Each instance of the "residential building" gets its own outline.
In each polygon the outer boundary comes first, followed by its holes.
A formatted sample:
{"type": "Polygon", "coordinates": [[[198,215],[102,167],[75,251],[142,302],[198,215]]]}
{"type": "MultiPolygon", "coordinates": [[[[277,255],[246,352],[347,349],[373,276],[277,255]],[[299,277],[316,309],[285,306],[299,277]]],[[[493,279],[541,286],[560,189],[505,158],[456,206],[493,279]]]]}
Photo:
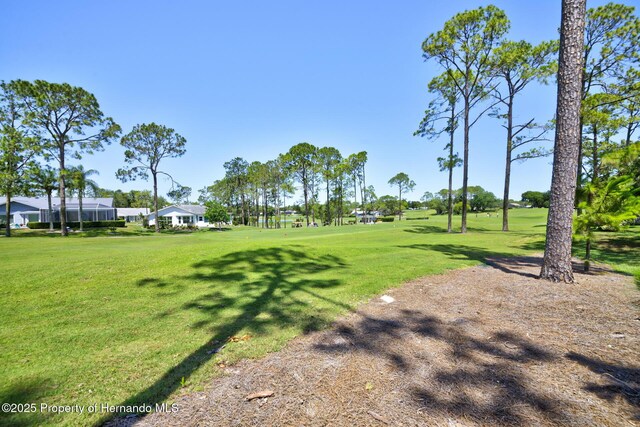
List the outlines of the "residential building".
{"type": "MultiPolygon", "coordinates": [[[[11,207],[10,211],[11,215],[10,222],[21,226],[28,225],[29,221],[38,222],[49,222],[49,209],[48,202],[46,197],[13,197],[11,201],[11,207]]],[[[82,215],[83,221],[91,221],[116,220],[116,210],[113,206],[113,198],[82,198],[83,211],[82,215]]],[[[79,221],[80,208],[78,199],[74,198],[66,198],[66,218],[68,222],[75,222],[79,221]]],[[[54,222],[60,222],[60,198],[56,197],[52,197],[52,216],[54,222]]],[[[6,198],[0,199],[0,223],[6,221],[6,198]]]]}
{"type": "MultiPolygon", "coordinates": [[[[204,206],[198,205],[172,205],[158,210],[159,223],[169,227],[184,226],[190,225],[200,227],[211,227],[215,225],[209,223],[204,216],[206,209],[204,206]]],[[[154,226],[156,222],[155,212],[151,212],[148,217],[149,226],[154,226]]]]}

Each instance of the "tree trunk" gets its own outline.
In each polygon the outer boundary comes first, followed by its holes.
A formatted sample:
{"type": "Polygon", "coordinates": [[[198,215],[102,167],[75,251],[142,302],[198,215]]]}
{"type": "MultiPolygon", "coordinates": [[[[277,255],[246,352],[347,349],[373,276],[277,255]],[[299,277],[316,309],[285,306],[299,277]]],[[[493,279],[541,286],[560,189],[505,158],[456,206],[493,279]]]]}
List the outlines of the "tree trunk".
{"type": "Polygon", "coordinates": [[[241,193],[241,212],[242,224],[245,225],[246,225],[245,218],[245,200],[244,193],[241,193]]]}
{"type": "MultiPolygon", "coordinates": [[[[339,194],[339,206],[340,204],[339,211],[339,223],[342,227],[343,224],[344,212],[343,206],[344,204],[344,185],[342,181],[342,179],[340,179],[339,194]]],[[[357,208],[357,203],[356,205],[356,210],[357,208]]]]}
{"type": "Polygon", "coordinates": [[[453,159],[454,153],[455,113],[455,102],[451,104],[450,132],[449,153],[448,176],[448,209],[447,230],[448,234],[452,232],[453,198],[452,196],[453,178],[453,170],[454,166],[453,159]]]}
{"type": "Polygon", "coordinates": [[[61,235],[66,237],[68,234],[67,226],[66,209],[66,203],[65,172],[64,146],[59,149],[59,162],[60,166],[59,177],[59,188],[60,204],[59,209],[60,213],[61,235]]]}
{"type": "Polygon", "coordinates": [[[329,182],[327,179],[326,192],[326,205],[327,203],[326,213],[327,217],[325,222],[329,225],[330,225],[331,220],[330,205],[329,198],[330,194],[329,189],[329,182]]]}
{"type": "Polygon", "coordinates": [[[83,221],[82,216],[83,212],[82,197],[83,199],[82,191],[80,188],[78,191],[79,212],[79,231],[83,232],[83,221]]]}
{"type": "Polygon", "coordinates": [[[402,201],[401,194],[402,194],[401,190],[401,186],[399,186],[399,212],[398,210],[399,221],[401,221],[402,213],[402,201]]]}
{"type": "Polygon", "coordinates": [[[580,119],[583,65],[586,0],[562,0],[562,12],[558,82],[555,142],[550,204],[547,225],[545,251],[540,277],[555,282],[563,281],[570,284],[574,281],[571,260],[572,238],[572,226],[577,178],[577,168],[581,134],[580,119]]]}
{"type": "Polygon", "coordinates": [[[260,213],[259,194],[257,188],[253,195],[253,201],[252,201],[254,209],[255,209],[254,216],[255,217],[251,219],[254,221],[254,225],[257,229],[260,225],[260,213]]]}
{"type": "MultiPolygon", "coordinates": [[[[583,129],[582,117],[580,120],[580,128],[579,143],[578,152],[576,184],[576,196],[582,187],[583,174],[582,169],[583,171],[583,153],[582,132],[583,134],[582,127],[583,129]]],[[[577,214],[580,215],[582,214],[582,209],[578,207],[580,200],[576,197],[575,196],[574,204],[577,210],[577,214]]]]}
{"type": "Polygon", "coordinates": [[[281,206],[280,193],[280,189],[278,183],[275,188],[275,195],[276,211],[276,215],[277,219],[276,228],[280,229],[282,227],[281,222],[282,222],[280,206],[281,206]]]}
{"type": "Polygon", "coordinates": [[[266,188],[263,191],[263,203],[264,207],[263,220],[263,228],[270,228],[268,222],[268,200],[266,192],[266,188]]]}
{"type": "Polygon", "coordinates": [[[509,211],[509,198],[510,178],[512,158],[512,149],[513,115],[513,96],[511,94],[509,98],[507,118],[507,148],[506,153],[505,176],[503,199],[503,218],[502,231],[505,232],[509,231],[508,217],[509,211]]]}
{"type": "Polygon", "coordinates": [[[468,184],[469,136],[469,97],[465,93],[464,104],[464,138],[463,171],[462,201],[462,203],[461,233],[467,233],[467,204],[468,196],[467,192],[468,184]]]}
{"type": "Polygon", "coordinates": [[[309,217],[308,200],[308,196],[307,179],[304,179],[304,176],[302,180],[304,198],[305,208],[306,225],[309,226],[309,217]]]}
{"type": "Polygon", "coordinates": [[[585,257],[584,268],[584,272],[589,272],[590,268],[590,264],[591,246],[591,238],[587,236],[586,245],[585,257]]]}
{"type": "MultiPolygon", "coordinates": [[[[632,130],[633,126],[633,122],[630,121],[627,126],[626,131],[625,143],[625,147],[627,147],[629,146],[631,142],[632,130]]],[[[630,114],[630,117],[634,116],[633,115],[633,110],[630,114]]]]}
{"type": "Polygon", "coordinates": [[[363,209],[363,213],[365,216],[367,212],[366,205],[366,189],[365,172],[364,165],[363,163],[362,172],[362,179],[361,188],[363,189],[361,195],[363,209]]]}
{"type": "Polygon", "coordinates": [[[284,189],[282,195],[283,200],[284,214],[284,228],[286,228],[287,222],[287,217],[286,210],[287,212],[286,203],[286,193],[284,189]]]}
{"type": "Polygon", "coordinates": [[[52,232],[54,231],[53,219],[52,212],[53,214],[52,205],[52,191],[50,188],[48,191],[47,189],[48,205],[48,206],[49,225],[50,225],[49,231],[52,232]]]}
{"type": "MultiPolygon", "coordinates": [[[[357,211],[358,206],[357,201],[357,188],[358,190],[357,181],[357,175],[354,174],[354,202],[355,210],[357,211]]],[[[342,189],[342,185],[341,183],[341,187],[342,189]]],[[[342,193],[342,190],[341,191],[342,193]]],[[[356,216],[357,218],[357,215],[356,216]]]]}
{"type": "Polygon", "coordinates": [[[153,182],[153,198],[154,202],[155,224],[155,232],[158,233],[160,232],[159,224],[158,207],[157,183],[157,174],[156,172],[152,170],[153,182]]]}
{"type": "Polygon", "coordinates": [[[11,237],[11,217],[10,219],[11,211],[11,195],[9,191],[7,191],[6,197],[5,214],[6,218],[5,231],[5,236],[7,237],[11,237]]]}
{"type": "Polygon", "coordinates": [[[598,182],[599,179],[600,167],[599,163],[600,161],[598,154],[598,145],[597,134],[598,134],[597,130],[597,126],[595,123],[593,126],[593,159],[592,176],[591,180],[592,184],[598,182]]]}

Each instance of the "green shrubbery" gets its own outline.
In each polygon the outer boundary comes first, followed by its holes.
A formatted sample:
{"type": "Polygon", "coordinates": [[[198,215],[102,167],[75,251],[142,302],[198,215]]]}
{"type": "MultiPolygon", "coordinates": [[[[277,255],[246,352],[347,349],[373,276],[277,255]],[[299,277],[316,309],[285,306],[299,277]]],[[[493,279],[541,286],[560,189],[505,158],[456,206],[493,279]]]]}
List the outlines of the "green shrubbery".
{"type": "MultiPolygon", "coordinates": [[[[116,220],[114,221],[83,221],[83,228],[98,228],[121,227],[126,227],[124,220],[116,220]]],[[[51,226],[49,222],[30,222],[27,224],[30,229],[47,229],[51,226]]],[[[79,228],[80,222],[67,222],[67,227],[74,229],[79,228]]],[[[60,222],[53,222],[54,229],[59,229],[61,226],[60,222]]]]}
{"type": "MultiPolygon", "coordinates": [[[[161,230],[167,230],[178,231],[183,230],[196,231],[201,229],[195,224],[189,224],[173,225],[161,222],[160,221],[159,228],[161,230]]],[[[147,227],[150,230],[155,230],[155,225],[151,225],[147,227]]]]}
{"type": "Polygon", "coordinates": [[[396,217],[391,216],[387,216],[385,217],[381,217],[377,219],[381,221],[382,222],[393,222],[395,218],[396,217]]]}

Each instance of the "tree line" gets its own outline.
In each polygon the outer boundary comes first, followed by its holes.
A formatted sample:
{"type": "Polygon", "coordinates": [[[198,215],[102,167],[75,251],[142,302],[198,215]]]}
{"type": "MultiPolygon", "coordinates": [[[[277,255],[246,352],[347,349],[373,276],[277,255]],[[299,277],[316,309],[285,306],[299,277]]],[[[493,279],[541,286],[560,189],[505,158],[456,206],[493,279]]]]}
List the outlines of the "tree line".
{"type": "MultiPolygon", "coordinates": [[[[559,41],[551,40],[534,45],[525,40],[514,41],[507,38],[510,23],[505,11],[491,5],[457,14],[445,23],[442,29],[428,36],[422,45],[423,57],[440,65],[443,72],[428,83],[428,91],[433,97],[415,134],[430,139],[438,140],[445,135],[445,156],[438,158],[440,169],[449,173],[449,194],[448,198],[449,232],[454,208],[452,182],[453,169],[463,166],[461,231],[465,232],[469,197],[468,182],[469,149],[472,127],[486,114],[498,120],[505,131],[505,155],[503,205],[503,232],[509,229],[508,215],[509,189],[513,163],[551,154],[550,150],[541,145],[555,125],[555,119],[543,121],[529,116],[518,107],[523,90],[532,84],[545,84],[557,74],[559,41]],[[454,149],[457,131],[461,125],[463,152],[462,158],[454,149]],[[514,117],[525,117],[518,121],[514,117]]],[[[640,26],[634,7],[621,4],[610,3],[586,11],[582,60],[580,135],[576,205],[581,211],[580,203],[585,197],[584,187],[601,181],[606,172],[601,166],[604,154],[630,145],[640,124],[639,72],[637,68],[640,26]]]]}
{"type": "Polygon", "coordinates": [[[345,157],[334,147],[317,147],[305,141],[293,146],[285,153],[278,155],[275,159],[264,162],[254,161],[250,163],[239,156],[224,163],[225,176],[199,191],[199,202],[210,205],[221,204],[232,212],[237,224],[280,228],[284,217],[283,209],[294,196],[297,183],[302,194],[302,213],[308,226],[320,221],[324,224],[342,225],[344,216],[348,214],[348,209],[358,205],[362,211],[370,210],[375,198],[372,187],[367,187],[365,169],[367,158],[367,151],[352,154],[345,157]],[[324,195],[326,203],[320,204],[320,194],[324,195]]]}
{"type": "MultiPolygon", "coordinates": [[[[98,171],[84,169],[82,165],[69,166],[69,160],[80,161],[84,155],[101,151],[121,136],[121,127],[110,117],[105,117],[94,95],[79,87],[40,80],[33,81],[15,80],[0,83],[0,191],[6,196],[6,216],[5,235],[10,236],[11,197],[17,195],[46,194],[48,198],[50,226],[53,230],[51,198],[53,190],[58,191],[61,229],[62,236],[67,235],[66,199],[69,193],[78,195],[80,227],[82,231],[82,197],[97,185],[89,178],[98,171]]],[[[147,179],[150,173],[153,180],[153,205],[157,216],[158,207],[157,181],[158,175],[169,175],[158,168],[162,159],[182,156],[185,152],[186,140],[172,129],[162,125],[151,123],[134,126],[132,131],[121,138],[120,143],[125,149],[125,167],[118,170],[117,176],[124,182],[139,178],[147,179]]]]}
{"type": "Polygon", "coordinates": [[[640,124],[640,72],[637,67],[640,56],[640,22],[632,6],[614,3],[587,9],[585,0],[563,0],[559,42],[552,40],[533,45],[525,40],[515,42],[506,38],[510,23],[504,11],[492,5],[459,13],[446,22],[441,30],[428,36],[422,44],[423,57],[440,65],[444,73],[429,81],[428,90],[434,96],[415,134],[432,139],[446,135],[445,156],[438,159],[441,169],[449,172],[448,204],[450,232],[453,209],[452,169],[463,166],[463,185],[461,191],[461,232],[466,232],[470,130],[485,113],[502,121],[506,139],[503,206],[503,231],[508,231],[508,203],[512,162],[551,154],[537,143],[546,139],[546,133],[555,127],[553,175],[549,199],[549,212],[544,262],[540,277],[556,281],[572,282],[571,241],[574,231],[586,235],[588,260],[594,229],[618,229],[640,214],[637,163],[631,160],[639,152],[633,138],[640,124]],[[558,89],[555,117],[546,123],[539,123],[532,117],[516,123],[514,114],[522,91],[533,82],[544,83],[555,75],[558,89]],[[454,149],[455,133],[461,123],[463,153],[462,159],[454,149]],[[574,225],[573,216],[575,207],[578,215],[574,225]]]}

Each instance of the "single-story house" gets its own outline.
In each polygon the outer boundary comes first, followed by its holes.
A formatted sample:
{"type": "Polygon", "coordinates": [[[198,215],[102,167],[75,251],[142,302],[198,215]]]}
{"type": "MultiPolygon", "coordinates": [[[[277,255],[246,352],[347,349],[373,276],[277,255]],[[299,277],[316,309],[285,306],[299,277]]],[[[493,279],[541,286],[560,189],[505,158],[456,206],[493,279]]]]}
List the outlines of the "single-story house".
{"type": "Polygon", "coordinates": [[[146,217],[150,214],[151,210],[148,208],[117,208],[117,215],[118,219],[122,219],[128,222],[141,222],[141,217],[146,217]]]}
{"type": "MultiPolygon", "coordinates": [[[[49,216],[48,201],[46,197],[13,197],[11,201],[11,224],[28,225],[28,222],[49,222],[49,216]]],[[[84,221],[91,221],[112,220],[116,220],[116,210],[113,206],[113,198],[82,198],[83,212],[82,217],[84,221]]],[[[68,222],[75,222],[79,221],[79,202],[77,198],[66,198],[66,218],[68,222]]],[[[52,197],[52,215],[54,223],[60,221],[60,197],[52,197]]],[[[0,222],[6,221],[6,198],[2,197],[0,200],[0,222]]]]}
{"type": "Polygon", "coordinates": [[[382,215],[379,211],[370,211],[366,213],[359,209],[354,209],[350,214],[355,216],[356,218],[363,219],[369,219],[373,218],[374,219],[382,215]]]}
{"type": "MultiPolygon", "coordinates": [[[[158,210],[159,223],[168,226],[174,226],[190,225],[200,227],[212,227],[215,225],[209,223],[204,216],[206,209],[204,206],[198,205],[172,205],[158,210]]],[[[155,212],[151,212],[148,217],[149,226],[154,226],[156,222],[155,212]]]]}

